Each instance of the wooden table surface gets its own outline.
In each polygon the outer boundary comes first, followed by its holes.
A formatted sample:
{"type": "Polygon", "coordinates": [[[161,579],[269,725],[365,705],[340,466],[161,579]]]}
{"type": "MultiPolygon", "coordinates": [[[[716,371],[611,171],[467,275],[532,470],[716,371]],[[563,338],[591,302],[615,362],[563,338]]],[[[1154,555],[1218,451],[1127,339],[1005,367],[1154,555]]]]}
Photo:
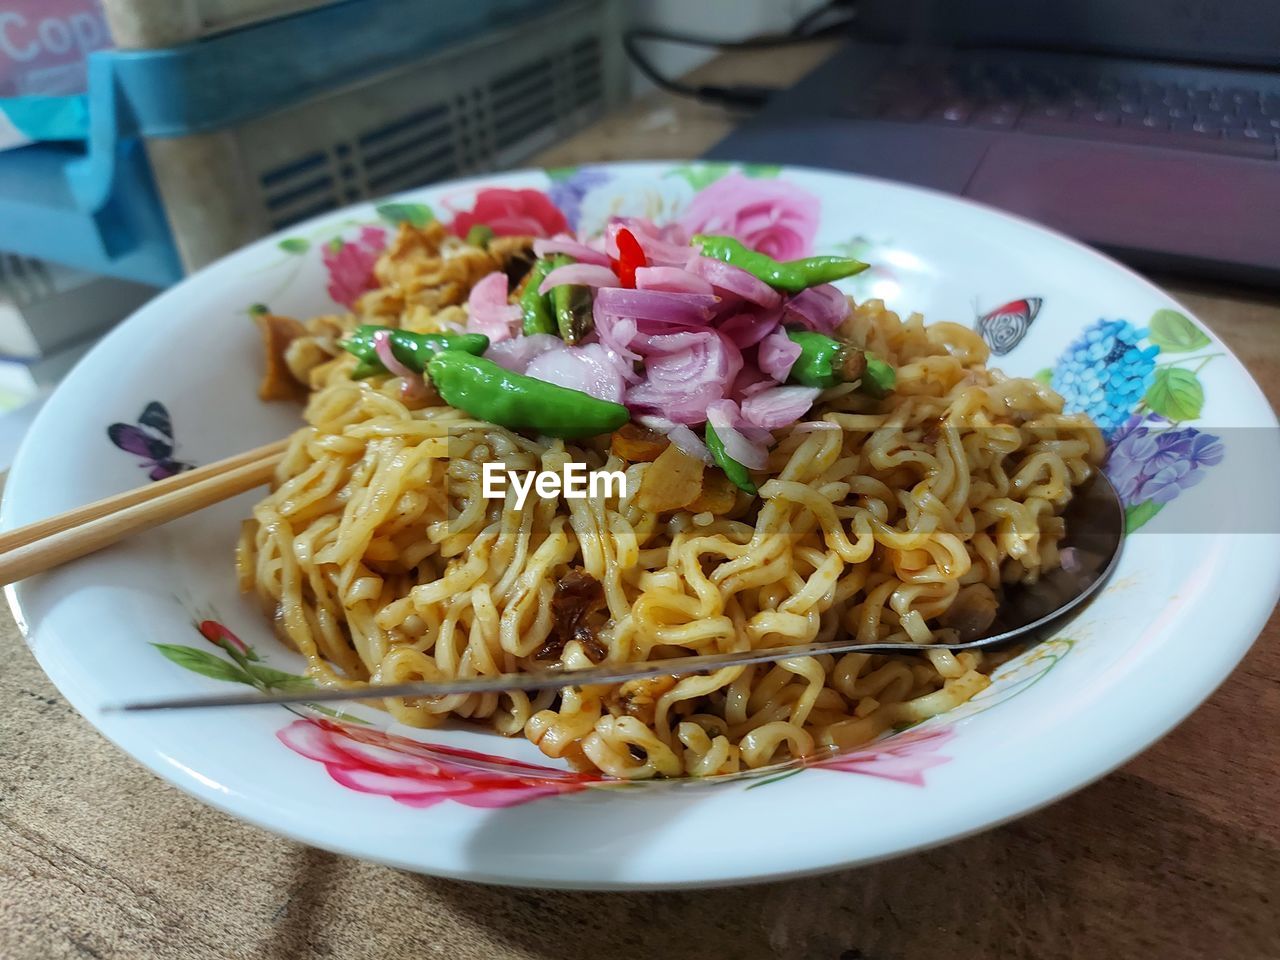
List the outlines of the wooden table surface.
{"type": "MultiPolygon", "coordinates": [[[[52,687],[26,651],[7,611],[0,615],[0,866],[0,958],[403,958],[641,958],[875,960],[946,958],[1280,958],[1280,781],[1276,741],[1280,726],[1280,621],[1274,616],[1248,658],[1208,702],[1166,739],[1115,774],[1047,809],[963,842],[880,865],[798,881],[717,891],[644,894],[564,893],[490,888],[418,876],[325,853],[271,835],[203,806],[148,773],[96,733],[52,687]]],[[[599,160],[696,156],[729,129],[733,119],[719,110],[659,95],[629,107],[537,159],[549,165],[599,160]]],[[[1280,301],[1270,294],[1162,280],[1241,356],[1275,405],[1280,398],[1280,301]]],[[[785,82],[805,71],[824,51],[811,47],[725,57],[701,71],[704,79],[785,82]]]]}

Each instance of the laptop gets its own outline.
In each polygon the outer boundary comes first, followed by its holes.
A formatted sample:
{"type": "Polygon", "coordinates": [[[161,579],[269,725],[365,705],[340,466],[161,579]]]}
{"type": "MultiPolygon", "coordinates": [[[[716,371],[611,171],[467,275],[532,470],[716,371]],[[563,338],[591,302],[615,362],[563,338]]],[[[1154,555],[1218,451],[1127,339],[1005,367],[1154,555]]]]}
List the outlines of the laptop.
{"type": "Polygon", "coordinates": [[[1142,269],[1280,285],[1280,3],[1275,0],[1075,0],[1052,3],[1021,0],[861,0],[853,36],[842,49],[711,150],[709,158],[822,166],[879,176],[959,194],[1033,219],[1076,237],[1142,269]]]}

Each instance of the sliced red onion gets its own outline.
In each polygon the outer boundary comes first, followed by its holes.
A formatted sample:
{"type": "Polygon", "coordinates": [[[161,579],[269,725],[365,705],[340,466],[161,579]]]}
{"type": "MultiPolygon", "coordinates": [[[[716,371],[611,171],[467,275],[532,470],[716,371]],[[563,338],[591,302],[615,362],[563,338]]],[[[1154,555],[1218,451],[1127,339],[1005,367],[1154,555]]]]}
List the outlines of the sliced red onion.
{"type": "Polygon", "coordinates": [[[551,350],[564,346],[563,340],[553,334],[534,334],[514,337],[490,346],[484,355],[506,369],[523,374],[531,362],[537,357],[551,350]]]}
{"type": "Polygon", "coordinates": [[[636,363],[634,359],[635,355],[628,351],[624,354],[604,344],[600,344],[608,360],[614,367],[625,383],[638,382],[641,378],[640,374],[636,372],[636,363]]]}
{"type": "Polygon", "coordinates": [[[376,331],[373,338],[375,352],[382,364],[388,372],[396,376],[411,378],[419,376],[416,372],[398,360],[392,350],[390,332],[386,330],[376,331]]]}
{"type": "Polygon", "coordinates": [[[735,380],[727,396],[741,404],[744,399],[766,389],[770,389],[776,386],[777,382],[770,377],[764,374],[753,364],[746,364],[735,380]]]}
{"type": "Polygon", "coordinates": [[[600,289],[596,294],[595,303],[597,308],[612,315],[683,325],[703,325],[710,319],[713,309],[719,302],[719,298],[709,294],[689,293],[677,293],[653,290],[634,290],[614,286],[600,289]]]}
{"type": "Polygon", "coordinates": [[[805,290],[791,298],[786,305],[786,322],[797,323],[819,333],[831,333],[850,315],[851,307],[846,295],[831,284],[823,284],[805,290]]]}
{"type": "Polygon", "coordinates": [[[642,319],[635,321],[638,333],[633,343],[633,347],[643,355],[645,345],[651,337],[672,335],[679,332],[700,332],[709,328],[703,323],[692,323],[684,324],[642,319]]]}
{"type": "Polygon", "coordinates": [[[721,399],[743,366],[741,354],[733,344],[715,331],[703,330],[649,337],[640,349],[645,361],[645,379],[628,391],[626,403],[630,406],[658,412],[676,423],[695,424],[705,422],[708,405],[721,399]]]}
{"type": "Polygon", "coordinates": [[[657,267],[640,267],[635,270],[635,289],[714,295],[712,285],[705,280],[680,267],[659,266],[657,267]]]}
{"type": "Polygon", "coordinates": [[[534,254],[540,258],[560,253],[571,256],[581,263],[610,267],[610,260],[606,254],[574,239],[563,233],[548,239],[535,239],[533,245],[534,254]]]}
{"type": "Polygon", "coordinates": [[[727,455],[750,469],[763,469],[767,464],[768,451],[765,443],[752,441],[739,430],[740,416],[738,405],[733,400],[721,400],[708,405],[706,412],[707,419],[723,444],[727,455]]]}
{"type": "Polygon", "coordinates": [[[513,336],[513,327],[521,318],[520,306],[508,304],[507,276],[500,271],[494,271],[483,278],[473,286],[468,298],[468,317],[466,330],[487,335],[492,343],[496,343],[513,336]]]}
{"type": "Polygon", "coordinates": [[[635,366],[641,359],[640,355],[634,351],[633,347],[638,335],[637,322],[632,318],[614,316],[603,311],[600,306],[597,298],[593,306],[594,334],[600,342],[617,357],[622,376],[629,382],[636,383],[641,380],[640,374],[635,371],[635,366]]]}
{"type": "Polygon", "coordinates": [[[376,355],[388,372],[401,378],[401,394],[403,398],[412,400],[423,399],[428,395],[423,378],[419,373],[401,362],[394,355],[389,331],[383,330],[375,333],[373,340],[376,355]]]}
{"type": "Polygon", "coordinates": [[[766,311],[756,309],[750,311],[733,314],[718,323],[717,328],[720,332],[731,339],[741,350],[757,344],[776,329],[781,320],[782,312],[779,308],[766,311]]]}
{"type": "Polygon", "coordinates": [[[619,255],[616,239],[619,229],[628,229],[636,239],[651,266],[685,266],[689,253],[688,241],[682,239],[684,234],[674,233],[657,227],[651,222],[642,218],[615,218],[607,225],[605,233],[606,242],[605,249],[610,257],[617,259],[619,255]]]}
{"type": "Polygon", "coordinates": [[[618,231],[624,228],[628,230],[638,239],[642,236],[648,236],[659,237],[659,228],[650,220],[643,217],[624,217],[618,216],[609,218],[604,230],[605,246],[605,252],[616,259],[619,253],[616,243],[616,238],[618,231]]]}
{"type": "Polygon", "coordinates": [[[689,234],[680,223],[673,222],[658,228],[656,234],[662,241],[681,247],[688,247],[690,240],[689,234]]]}
{"type": "Polygon", "coordinates": [[[556,286],[568,284],[596,287],[616,286],[620,280],[609,267],[585,263],[575,263],[559,267],[550,271],[539,286],[538,292],[543,295],[556,286]]]}
{"type": "Polygon", "coordinates": [[[760,342],[757,352],[757,363],[761,371],[780,383],[786,381],[791,369],[802,352],[802,348],[788,337],[784,328],[779,325],[760,342]]]}
{"type": "Polygon", "coordinates": [[[742,367],[742,358],[734,345],[716,331],[708,329],[672,332],[662,335],[641,338],[640,352],[647,362],[655,357],[659,357],[690,349],[710,349],[714,357],[722,354],[729,359],[721,366],[728,371],[730,381],[735,378],[742,367]]]}
{"type": "Polygon", "coordinates": [[[620,403],[623,399],[624,383],[615,362],[605,347],[598,343],[577,347],[565,345],[538,355],[529,363],[524,372],[527,376],[567,388],[581,391],[599,399],[620,403]]]}
{"type": "Polygon", "coordinates": [[[781,302],[781,295],[766,283],[746,271],[719,260],[694,253],[688,259],[688,270],[709,282],[715,287],[733,294],[767,309],[777,307],[781,302]]]}
{"type": "Polygon", "coordinates": [[[771,431],[746,422],[740,415],[737,424],[737,430],[749,441],[756,444],[762,444],[767,447],[772,445],[774,438],[771,431]]]}
{"type": "Polygon", "coordinates": [[[709,464],[713,462],[709,451],[701,437],[687,425],[676,423],[666,418],[655,415],[641,414],[635,418],[639,424],[665,436],[679,449],[687,455],[709,464]]]}
{"type": "Polygon", "coordinates": [[[683,424],[675,424],[668,436],[674,445],[687,455],[709,464],[714,462],[710,452],[702,438],[692,429],[688,426],[683,424]]]}
{"type": "Polygon", "coordinates": [[[655,414],[640,413],[633,418],[639,425],[665,436],[676,424],[672,421],[659,415],[655,414]]]}
{"type": "Polygon", "coordinates": [[[820,388],[800,386],[778,386],[757,393],[743,401],[740,408],[742,417],[749,424],[768,430],[776,430],[793,424],[806,414],[821,393],[820,388]]]}

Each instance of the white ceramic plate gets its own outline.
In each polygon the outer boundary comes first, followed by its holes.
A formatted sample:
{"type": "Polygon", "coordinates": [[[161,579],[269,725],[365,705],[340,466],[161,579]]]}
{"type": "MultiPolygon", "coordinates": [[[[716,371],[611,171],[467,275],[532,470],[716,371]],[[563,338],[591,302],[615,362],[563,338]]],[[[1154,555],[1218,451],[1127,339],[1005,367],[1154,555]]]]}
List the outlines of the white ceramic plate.
{"type": "Polygon", "coordinates": [[[1052,801],[1120,764],[1177,724],[1228,674],[1256,636],[1278,596],[1280,560],[1274,519],[1259,521],[1240,485],[1262,452],[1274,452],[1276,417],[1239,362],[1183,308],[1153,286],[1094,252],[1035,226],[954,198],[862,178],[801,169],[647,164],[517,173],[435,187],[323,216],[237,252],[158,297],[103,341],[71,374],[40,415],[8,479],[1,520],[10,528],[131,487],[179,462],[206,463],[283,436],[298,424],[297,408],[258,402],[259,342],[247,312],[256,303],[296,317],[331,311],[361,291],[373,259],[395,220],[439,217],[458,226],[516,216],[555,229],[563,215],[577,229],[599,228],[611,213],[640,214],[718,231],[736,230],[779,251],[851,252],[877,265],[847,285],[855,295],[883,297],[893,308],[980,326],[1006,372],[1047,377],[1113,432],[1112,470],[1128,494],[1132,536],[1110,588],[1060,634],[1006,666],[989,689],[959,709],[872,746],[807,766],[706,784],[614,785],[558,769],[526,742],[465,730],[412,730],[330,722],[276,707],[129,716],[102,712],[103,705],[143,696],[221,691],[238,679],[276,685],[300,669],[300,658],[277,643],[254,604],[238,595],[232,572],[233,542],[254,498],[248,495],[10,589],[10,598],[36,657],[70,702],[125,751],[171,782],[234,816],[318,846],[429,873],[492,882],[592,888],[667,887],[783,877],[887,857],[971,833],[1052,801]],[[231,660],[226,629],[257,651],[253,679],[231,660]],[[489,194],[492,187],[528,188],[524,194],[489,194]],[[779,216],[757,216],[767,197],[779,216]]]}

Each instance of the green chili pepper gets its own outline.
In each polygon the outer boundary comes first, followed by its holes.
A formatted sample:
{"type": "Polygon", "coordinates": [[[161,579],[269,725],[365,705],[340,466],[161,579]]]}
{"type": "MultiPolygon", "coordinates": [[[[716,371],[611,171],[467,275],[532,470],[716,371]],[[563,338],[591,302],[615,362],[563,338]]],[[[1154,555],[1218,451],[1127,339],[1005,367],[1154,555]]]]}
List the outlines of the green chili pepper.
{"type": "Polygon", "coordinates": [[[859,381],[859,389],[874,397],[883,397],[894,390],[896,375],[892,366],[874,355],[851,345],[815,332],[802,330],[787,330],[787,336],[801,347],[802,352],[790,371],[788,379],[807,386],[827,388],[843,383],[859,381]]]}
{"type": "Polygon", "coordinates": [[[723,442],[709,422],[705,426],[705,441],[713,459],[731,482],[750,495],[755,496],[758,491],[745,466],[728,455],[725,449],[723,442]]]}
{"type": "Polygon", "coordinates": [[[551,259],[542,258],[537,261],[531,270],[520,299],[523,321],[523,331],[524,335],[545,334],[553,334],[557,332],[550,293],[544,294],[539,293],[539,286],[553,267],[551,259]]]}
{"type": "Polygon", "coordinates": [[[459,351],[446,351],[437,354],[428,361],[427,371],[437,391],[447,403],[476,417],[512,429],[530,429],[547,436],[566,438],[586,437],[615,431],[630,419],[626,406],[593,397],[583,392],[563,387],[510,371],[487,359],[459,351]]]}
{"type": "MultiPolygon", "coordinates": [[[[591,331],[593,323],[591,290],[587,287],[571,284],[560,284],[549,291],[559,334],[565,342],[572,345],[577,343],[591,331]]],[[[552,269],[576,263],[571,257],[561,254],[552,259],[552,269]]]]}
{"type": "Polygon", "coordinates": [[[892,392],[896,384],[896,373],[893,367],[885,361],[868,352],[866,356],[867,366],[866,371],[862,378],[861,389],[874,397],[883,397],[892,392]]]}
{"type": "Polygon", "coordinates": [[[483,224],[475,224],[469,230],[465,238],[465,242],[470,245],[486,249],[495,235],[493,229],[487,225],[483,224]]]}
{"type": "Polygon", "coordinates": [[[808,386],[827,388],[843,383],[852,382],[861,379],[866,369],[866,356],[863,351],[849,344],[815,332],[804,330],[786,330],[788,338],[801,347],[801,354],[789,372],[789,380],[808,386]]]}
{"type": "Polygon", "coordinates": [[[447,349],[480,355],[489,347],[489,338],[481,334],[423,334],[377,325],[362,325],[341,342],[342,347],[361,360],[351,375],[353,379],[360,379],[387,371],[376,353],[374,338],[381,331],[389,332],[392,355],[407,367],[422,373],[432,356],[447,349]]]}
{"type": "Polygon", "coordinates": [[[818,256],[782,262],[747,247],[735,238],[724,236],[694,235],[692,245],[700,246],[702,255],[723,261],[744,270],[773,287],[787,292],[798,293],[808,288],[854,275],[868,268],[869,264],[849,258],[818,256]]]}

